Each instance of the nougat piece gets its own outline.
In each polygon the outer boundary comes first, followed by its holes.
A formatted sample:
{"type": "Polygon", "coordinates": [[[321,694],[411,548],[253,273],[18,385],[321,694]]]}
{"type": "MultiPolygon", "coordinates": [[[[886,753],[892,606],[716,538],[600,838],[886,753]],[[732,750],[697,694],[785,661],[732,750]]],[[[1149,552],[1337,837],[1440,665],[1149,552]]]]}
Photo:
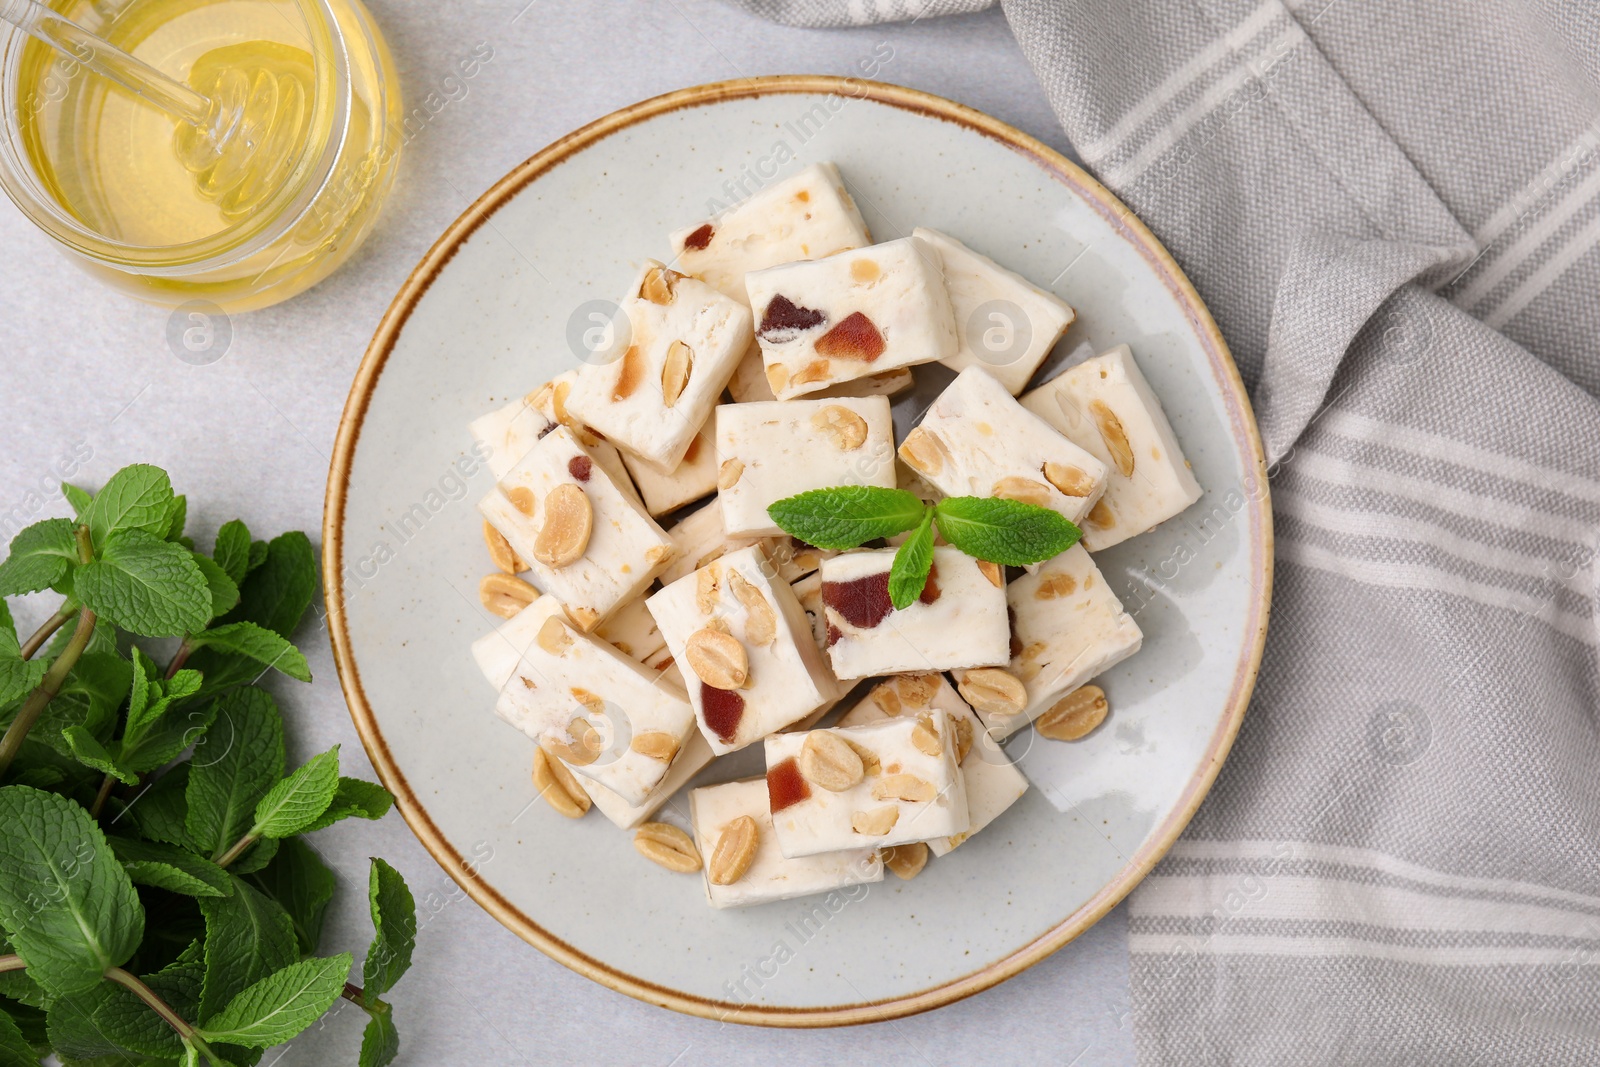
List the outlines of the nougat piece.
{"type": "Polygon", "coordinates": [[[674,546],[675,559],[660,576],[663,586],[670,585],[689,574],[730,552],[763,542],[757,537],[730,537],[723,526],[721,506],[714,500],[678,520],[667,532],[674,546]]]}
{"type": "Polygon", "coordinates": [[[684,671],[691,700],[703,734],[716,755],[733,752],[797,721],[838,696],[836,685],[815,645],[805,615],[789,585],[776,577],[776,569],[759,545],[729,553],[653,594],[647,601],[677,665],[684,671]]]}
{"type": "Polygon", "coordinates": [[[1200,498],[1202,493],[1159,401],[1125,344],[1070,368],[1022,398],[1023,406],[1101,461],[1108,473],[1105,492],[1083,520],[1083,545],[1092,552],[1108,548],[1174,517],[1200,498]]]}
{"type": "Polygon", "coordinates": [[[786,857],[794,858],[875,844],[879,847],[945,838],[968,831],[970,823],[965,787],[956,756],[956,728],[945,711],[930,709],[920,713],[867,725],[771,735],[765,741],[769,804],[780,849],[786,857]]]}
{"type": "Polygon", "coordinates": [[[928,846],[936,856],[943,856],[992,822],[1026,792],[1029,783],[995,740],[988,735],[981,721],[941,673],[899,675],[879,683],[837,721],[836,726],[851,727],[898,717],[921,715],[931,708],[947,712],[956,732],[956,753],[966,792],[970,821],[968,830],[948,837],[929,840],[928,846]]]}
{"type": "Polygon", "coordinates": [[[587,364],[577,369],[577,378],[565,403],[571,414],[627,452],[668,475],[676,469],[709,416],[752,338],[750,309],[705,284],[649,260],[621,305],[630,327],[627,346],[620,357],[604,364],[587,364]]]}
{"type": "Polygon", "coordinates": [[[847,552],[822,562],[822,597],[826,612],[828,653],[835,675],[844,682],[877,674],[917,672],[1006,664],[1010,654],[1003,574],[951,547],[935,547],[932,571],[920,599],[903,609],[894,609],[887,589],[895,549],[847,552]]]}
{"type": "Polygon", "coordinates": [[[1077,315],[1066,302],[940,231],[918,227],[912,233],[939,254],[953,310],[960,346],[955,354],[941,361],[958,372],[972,366],[982,366],[1014,396],[1022,391],[1077,315]]]}
{"type": "Polygon", "coordinates": [[[469,424],[469,430],[482,447],[488,450],[487,465],[496,480],[500,479],[546,435],[558,425],[566,426],[590,452],[596,462],[608,472],[617,486],[636,499],[638,494],[618,451],[565,410],[564,400],[578,374],[569,370],[545,383],[523,398],[485,415],[469,424]]]}
{"type": "MultiPolygon", "coordinates": [[[[1050,709],[1057,701],[1139,650],[1143,635],[1082,546],[1077,545],[1041,565],[1036,572],[1020,576],[1007,586],[1007,599],[1012,621],[1014,655],[1005,669],[1026,688],[1026,706],[1019,710],[1007,709],[990,712],[976,702],[974,707],[995,739],[1002,739],[1050,709]]],[[[955,672],[958,685],[963,683],[965,672],[955,672]]]]}
{"type": "MultiPolygon", "coordinates": [[[[900,368],[851,380],[807,395],[818,399],[839,396],[880,396],[894,397],[912,389],[915,384],[914,373],[908,368],[900,368]]],[[[736,403],[767,402],[776,400],[767,378],[765,364],[758,342],[753,342],[729,382],[728,391],[736,403]]]]}
{"type": "Polygon", "coordinates": [[[496,704],[496,713],[567,764],[577,774],[600,783],[630,804],[642,803],[664,777],[673,758],[695,730],[694,715],[682,690],[601,640],[574,627],[555,597],[542,596],[517,616],[528,615],[527,630],[539,626],[531,643],[526,645],[496,704]]]}
{"type": "Polygon", "coordinates": [[[809,262],[791,263],[747,274],[746,283],[771,390],[781,401],[870,375],[947,358],[959,349],[954,318],[937,254],[914,238],[905,238],[809,262]]]}
{"type": "Polygon", "coordinates": [[[665,776],[640,804],[633,804],[589,778],[578,778],[578,783],[605,817],[620,829],[631,830],[648,820],[715,758],[708,744],[698,730],[694,730],[672,762],[665,776]]]}
{"type": "Polygon", "coordinates": [[[961,372],[926,411],[920,424],[907,435],[897,453],[908,466],[947,496],[1005,497],[1050,508],[1077,524],[1102,496],[1106,482],[1106,468],[1098,459],[1063,436],[1040,417],[1026,410],[984,368],[972,367],[961,372]]]}
{"type": "Polygon", "coordinates": [[[674,232],[669,239],[680,268],[740,302],[746,301],[745,276],[748,272],[790,262],[819,258],[871,244],[870,233],[833,162],[811,164],[792,176],[768,186],[713,219],[701,221],[674,232]]]}
{"type": "Polygon", "coordinates": [[[895,487],[893,428],[889,402],[884,396],[723,405],[717,415],[717,451],[721,459],[718,500],[726,533],[735,536],[774,536],[784,534],[767,513],[771,503],[807,490],[848,485],[895,487]]]}
{"type": "Polygon", "coordinates": [[[838,852],[786,859],[779,848],[770,813],[765,779],[756,778],[697,788],[690,793],[691,818],[697,847],[707,861],[704,876],[708,902],[715,908],[741,907],[795,898],[883,880],[883,866],[875,844],[838,852]],[[726,875],[739,874],[726,885],[713,880],[712,862],[725,833],[749,831],[738,821],[747,818],[755,825],[755,844],[747,866],[729,868],[726,875]]]}
{"type": "Polygon", "coordinates": [[[478,504],[483,515],[530,567],[533,585],[559,599],[580,628],[590,631],[623,604],[639,596],[671,562],[673,550],[670,538],[649,516],[635,498],[623,492],[585,446],[564,426],[545,435],[478,504]]]}
{"type": "Polygon", "coordinates": [[[716,492],[718,465],[715,443],[715,409],[706,424],[693,439],[678,466],[671,473],[663,473],[650,464],[631,455],[622,457],[647,510],[653,516],[661,516],[716,492]]]}

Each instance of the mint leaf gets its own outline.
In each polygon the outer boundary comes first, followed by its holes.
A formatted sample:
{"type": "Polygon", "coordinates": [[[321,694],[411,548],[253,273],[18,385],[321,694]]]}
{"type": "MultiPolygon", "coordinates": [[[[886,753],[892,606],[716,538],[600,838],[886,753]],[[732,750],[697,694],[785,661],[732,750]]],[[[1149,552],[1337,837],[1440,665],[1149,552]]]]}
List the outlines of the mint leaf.
{"type": "Polygon", "coordinates": [[[223,568],[209,557],[197,552],[190,552],[193,560],[205,581],[211,598],[210,617],[215,618],[227,614],[239,601],[239,589],[223,568]]]}
{"type": "MultiPolygon", "coordinates": [[[[0,972],[0,995],[9,998],[18,1003],[41,1011],[47,1009],[53,998],[42,990],[24,971],[0,972]]],[[[14,954],[14,948],[4,931],[0,929],[0,954],[14,954]]]]}
{"type": "MultiPolygon", "coordinates": [[[[111,992],[104,997],[92,1017],[93,1024],[104,1037],[119,1046],[146,1055],[169,1058],[182,1055],[182,1042],[168,1024],[130,990],[120,986],[110,986],[111,992]]],[[[184,951],[172,962],[158,972],[141,976],[141,980],[184,1019],[192,1019],[198,1003],[203,976],[200,943],[192,940],[184,951]]]]}
{"type": "Polygon", "coordinates": [[[186,762],[176,766],[135,797],[109,825],[115,826],[126,815],[142,835],[153,840],[166,842],[193,851],[198,851],[187,832],[187,808],[186,791],[191,772],[190,764],[186,762]]]}
{"type": "Polygon", "coordinates": [[[251,538],[249,530],[242,521],[235,519],[223,524],[216,536],[212,556],[236,585],[241,584],[250,570],[251,538]]]}
{"type": "Polygon", "coordinates": [[[123,965],[137,948],[144,932],[144,911],[125,871],[115,860],[100,829],[84,808],[63,796],[21,786],[0,787],[0,922],[9,933],[16,952],[27,962],[29,976],[51,995],[64,996],[95,988],[108,968],[123,965]]]}
{"type": "Polygon", "coordinates": [[[62,736],[73,756],[79,763],[116,778],[126,785],[138,785],[138,775],[118,766],[114,756],[82,726],[74,725],[62,730],[62,736]]]}
{"type": "Polygon", "coordinates": [[[275,856],[280,843],[277,838],[262,838],[247,848],[228,868],[234,874],[240,877],[258,872],[267,866],[275,856]]]}
{"type": "Polygon", "coordinates": [[[398,1056],[400,1049],[399,1035],[394,1023],[389,1005],[373,998],[366,998],[369,1017],[363,1036],[358,1067],[386,1067],[398,1056]]]}
{"type": "Polygon", "coordinates": [[[334,799],[339,783],[338,745],[330,750],[315,757],[273,787],[256,806],[254,824],[249,832],[252,836],[282,838],[302,832],[325,812],[334,799]]]}
{"type": "Polygon", "coordinates": [[[38,1067],[39,1058],[26,1039],[17,1024],[8,1013],[0,1012],[0,1067],[38,1067]]]}
{"type": "Polygon", "coordinates": [[[174,495],[166,472],[151,465],[137,464],[120,469],[93,498],[84,512],[84,521],[89,525],[92,541],[97,551],[103,550],[112,532],[138,530],[161,540],[165,539],[171,524],[174,495]]]}
{"type": "Polygon", "coordinates": [[[1023,566],[1052,558],[1076,544],[1082,530],[1058,513],[1040,506],[1003,498],[983,498],[967,496],[942,498],[935,506],[935,517],[939,531],[948,543],[976,559],[1011,566],[1023,566]]]}
{"type": "Polygon", "coordinates": [[[131,1062],[130,1051],[109,1038],[94,1021],[94,1014],[112,997],[114,988],[110,983],[100,982],[76,994],[62,996],[53,1001],[47,1013],[47,1033],[50,1048],[68,1064],[98,1060],[101,1056],[118,1063],[131,1062]]]}
{"type": "Polygon", "coordinates": [[[372,857],[369,884],[369,899],[375,934],[363,967],[365,995],[381,996],[389,991],[410,967],[417,930],[414,897],[400,874],[382,859],[372,857]]]}
{"type": "MultiPolygon", "coordinates": [[[[107,619],[97,618],[93,632],[85,648],[85,653],[117,652],[117,630],[107,619]]],[[[47,656],[52,659],[60,655],[72,639],[78,626],[81,615],[76,615],[56,633],[49,644],[47,656]]]]}
{"type": "Polygon", "coordinates": [[[896,609],[906,609],[922,595],[932,566],[934,541],[932,528],[933,508],[926,508],[922,520],[910,537],[897,550],[893,559],[889,581],[889,593],[891,602],[896,609]]]}
{"type": "Polygon", "coordinates": [[[326,828],[336,822],[349,817],[359,817],[370,820],[380,819],[392,808],[394,801],[392,796],[383,786],[358,779],[341,777],[333,802],[323,814],[301,832],[307,833],[326,828]]]}
{"type": "Polygon", "coordinates": [[[232,878],[234,889],[228,897],[200,899],[198,903],[205,920],[206,935],[204,941],[205,976],[198,1014],[203,1018],[218,1012],[243,990],[298,958],[297,942],[287,914],[281,906],[238,878],[232,878]]]}
{"type": "Polygon", "coordinates": [[[188,832],[198,851],[215,859],[227,851],[250,827],[256,805],[283,775],[284,749],[282,721],[274,701],[265,691],[254,688],[238,690],[219,701],[216,719],[194,751],[186,794],[188,832]]]}
{"type": "Polygon", "coordinates": [[[135,884],[150,885],[186,896],[197,897],[228,896],[233,890],[233,881],[222,868],[190,852],[167,844],[124,838],[113,837],[108,840],[113,853],[122,864],[135,884]]]}
{"type": "Polygon", "coordinates": [[[73,509],[76,517],[80,522],[92,499],[88,492],[76,486],[63,482],[60,487],[63,497],[73,509]]]}
{"type": "Polygon", "coordinates": [[[187,500],[185,495],[180,494],[173,497],[168,508],[168,524],[164,536],[167,541],[179,542],[183,537],[187,519],[187,500]]]}
{"type": "Polygon", "coordinates": [[[14,621],[8,606],[4,600],[0,598],[0,660],[12,657],[20,657],[20,643],[16,630],[14,621]]]}
{"type": "Polygon", "coordinates": [[[191,647],[208,647],[242,656],[267,668],[275,668],[299,681],[310,682],[312,678],[304,655],[284,637],[273,630],[247,621],[224,624],[191,637],[191,647]]]}
{"type": "Polygon", "coordinates": [[[116,533],[102,548],[101,558],[79,568],[74,578],[74,593],[83,603],[118,626],[141,636],[177,636],[201,629],[211,617],[212,597],[203,576],[189,551],[137,528],[116,533]]]}
{"type": "MultiPolygon", "coordinates": [[[[158,769],[174,759],[190,746],[198,743],[210,726],[217,711],[217,701],[189,706],[175,711],[171,710],[173,702],[182,698],[169,692],[157,705],[157,720],[154,726],[148,726],[135,738],[124,737],[118,759],[124,768],[141,774],[158,769]]],[[[195,672],[180,671],[169,686],[182,680],[197,687],[200,680],[195,672]]]]}
{"type": "Polygon", "coordinates": [[[268,544],[262,564],[250,574],[241,588],[240,611],[242,618],[274,631],[289,640],[314,597],[318,581],[318,571],[314,553],[308,538],[301,532],[289,532],[274,539],[268,544]]]}
{"type": "Polygon", "coordinates": [[[133,670],[125,729],[125,736],[137,736],[153,722],[153,715],[146,715],[160,695],[160,670],[140,648],[134,646],[131,657],[133,670]]]}
{"type": "Polygon", "coordinates": [[[352,957],[347,953],[332,957],[309,959],[281,969],[238,994],[220,1014],[207,1020],[199,1030],[205,1040],[261,1048],[283,1043],[303,1031],[323,1015],[338,998],[348,978],[352,957]]]}
{"type": "MultiPolygon", "coordinates": [[[[13,658],[0,659],[0,709],[20,702],[39,685],[50,664],[42,660],[24,661],[13,658]]],[[[10,720],[10,715],[0,717],[10,720]]]]}
{"type": "Polygon", "coordinates": [[[41,521],[25,528],[12,539],[8,556],[0,566],[0,596],[20,595],[58,586],[79,561],[73,522],[57,518],[41,521]]]}
{"type": "Polygon", "coordinates": [[[829,550],[841,550],[855,547],[877,538],[888,537],[911,530],[921,521],[926,504],[914,494],[906,490],[866,486],[843,486],[808,491],[778,501],[769,506],[768,513],[773,522],[791,536],[818,548],[829,550]]]}
{"type": "Polygon", "coordinates": [[[267,541],[253,541],[250,546],[247,573],[255,571],[264,564],[269,553],[267,541]]]}
{"type": "Polygon", "coordinates": [[[104,745],[116,724],[117,710],[127,695],[131,682],[132,666],[113,652],[85,652],[72,670],[58,694],[45,708],[30,735],[30,739],[48,745],[57,752],[72,759],[77,758],[65,737],[65,731],[72,726],[80,726],[104,745]]]}
{"type": "Polygon", "coordinates": [[[279,903],[290,917],[301,954],[314,954],[318,948],[327,909],[336,888],[336,876],[322,861],[316,851],[299,838],[283,839],[277,853],[261,872],[247,878],[249,883],[279,903]]]}

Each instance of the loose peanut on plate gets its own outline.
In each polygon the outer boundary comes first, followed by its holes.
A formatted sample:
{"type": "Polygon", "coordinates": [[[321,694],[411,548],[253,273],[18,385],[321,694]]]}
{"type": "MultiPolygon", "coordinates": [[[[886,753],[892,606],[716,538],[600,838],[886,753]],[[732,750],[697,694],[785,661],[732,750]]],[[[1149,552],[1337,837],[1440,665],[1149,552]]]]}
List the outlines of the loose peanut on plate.
{"type": "Polygon", "coordinates": [[[634,846],[642,855],[661,866],[679,873],[691,873],[701,868],[702,859],[692,839],[683,830],[669,824],[658,822],[647,822],[640,825],[634,836],[634,846]]]}
{"type": "Polygon", "coordinates": [[[520,559],[505,538],[486,520],[483,524],[483,535],[491,561],[500,571],[512,575],[518,574],[528,569],[527,564],[520,559]]]}
{"type": "Polygon", "coordinates": [[[503,618],[512,618],[539,597],[539,591],[529,583],[512,575],[500,572],[485,576],[480,582],[480,599],[486,609],[503,618]]]}
{"type": "Polygon", "coordinates": [[[1036,729],[1046,738],[1065,741],[1079,740],[1095,730],[1108,715],[1108,702],[1102,689],[1094,685],[1086,685],[1066,695],[1036,720],[1036,729]]]}
{"type": "Polygon", "coordinates": [[[550,755],[542,748],[536,748],[533,761],[532,776],[534,784],[547,804],[559,813],[570,818],[579,818],[589,810],[591,803],[589,796],[578,784],[574,775],[558,758],[550,755]]]}
{"type": "Polygon", "coordinates": [[[883,849],[881,855],[884,866],[902,880],[912,880],[925,868],[930,855],[928,845],[919,841],[883,849]]]}

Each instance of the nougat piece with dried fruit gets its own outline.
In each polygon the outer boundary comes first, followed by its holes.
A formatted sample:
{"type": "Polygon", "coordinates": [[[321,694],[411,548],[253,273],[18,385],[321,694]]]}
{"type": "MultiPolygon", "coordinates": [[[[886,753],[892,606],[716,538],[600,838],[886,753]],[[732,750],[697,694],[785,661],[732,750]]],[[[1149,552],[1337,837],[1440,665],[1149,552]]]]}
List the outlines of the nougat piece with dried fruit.
{"type": "Polygon", "coordinates": [[[715,908],[742,907],[785,900],[883,880],[883,866],[875,843],[843,851],[790,859],[782,854],[774,831],[765,780],[757,778],[697,788],[690,793],[690,809],[697,847],[705,859],[705,879],[708,902],[715,908]]]}
{"type": "Polygon", "coordinates": [[[968,831],[970,820],[964,782],[956,755],[956,728],[945,711],[929,709],[922,712],[867,725],[772,735],[765,740],[769,804],[780,849],[787,858],[801,857],[875,844],[880,847],[945,838],[968,831]]]}
{"type": "Polygon", "coordinates": [[[1106,485],[1106,469],[1099,460],[1057,432],[1050,424],[1024,408],[985,369],[973,367],[961,372],[930,406],[919,425],[908,434],[899,449],[899,457],[917,473],[947,496],[1004,497],[1050,508],[1077,524],[1099,499],[1106,485]]]}
{"type": "Polygon", "coordinates": [[[947,713],[956,733],[956,755],[965,786],[970,822],[966,831],[947,837],[932,839],[927,844],[936,856],[943,856],[995,820],[1027,791],[1028,782],[942,673],[899,675],[877,684],[834,725],[850,727],[906,716],[918,716],[933,708],[947,713]]]}
{"type": "Polygon", "coordinates": [[[724,405],[718,410],[717,451],[721,458],[718,500],[726,532],[733,536],[775,536],[783,533],[768,514],[770,504],[803,491],[836,486],[859,485],[893,488],[896,484],[892,419],[888,400],[882,396],[724,405]]]}
{"type": "Polygon", "coordinates": [[[630,329],[622,355],[606,364],[587,364],[577,369],[577,378],[565,403],[571,414],[628,453],[669,474],[677,468],[706,421],[752,338],[750,309],[703,283],[649,261],[620,305],[630,329]]]}
{"type": "Polygon", "coordinates": [[[664,586],[730,552],[753,545],[762,546],[776,567],[779,577],[791,583],[817,570],[821,561],[835,553],[816,548],[787,535],[770,537],[734,536],[727,534],[723,526],[721,505],[714,501],[682,518],[667,531],[674,544],[676,555],[674,561],[659,577],[664,586]]]}
{"type": "Polygon", "coordinates": [[[652,516],[665,515],[717,491],[718,465],[715,443],[715,408],[705,425],[693,439],[679,464],[669,473],[663,473],[650,464],[632,455],[624,455],[622,459],[647,509],[652,516]]]}
{"type": "Polygon", "coordinates": [[[543,437],[478,504],[482,514],[529,566],[533,584],[566,604],[569,615],[583,630],[590,631],[622,605],[638,596],[672,562],[672,542],[634,497],[624,492],[568,428],[558,427],[543,437]]]}
{"type": "Polygon", "coordinates": [[[888,585],[895,549],[847,552],[824,561],[821,568],[821,593],[826,615],[828,652],[836,677],[845,681],[877,674],[919,672],[1004,664],[1010,655],[1003,573],[991,565],[982,564],[952,547],[935,547],[932,570],[920,598],[902,610],[892,607],[888,585]]]}
{"type": "Polygon", "coordinates": [[[1081,545],[1077,545],[1012,581],[1007,588],[1007,601],[1011,617],[1013,654],[1004,672],[1022,683],[1023,694],[1007,693],[1010,683],[999,677],[984,678],[975,672],[955,672],[957,684],[996,739],[1002,739],[1040,716],[1059,700],[1139,650],[1143,634],[1081,545]]]}
{"type": "Polygon", "coordinates": [[[1122,345],[1073,367],[1021,398],[1023,406],[1101,461],[1108,471],[1105,492],[1083,520],[1084,546],[1092,552],[1108,548],[1174,517],[1200,498],[1202,490],[1191,471],[1161,404],[1137,365],[1127,345],[1122,345]]]}
{"type": "Polygon", "coordinates": [[[496,704],[496,713],[569,766],[577,775],[598,782],[630,804],[642,803],[665,776],[671,763],[695,731],[694,715],[682,690],[656,672],[621,654],[616,648],[574,627],[556,597],[542,596],[517,616],[518,633],[532,632],[533,637],[522,649],[496,704]]]}
{"type": "Polygon", "coordinates": [[[482,448],[488,450],[487,465],[497,480],[503,476],[546,435],[559,425],[566,426],[591,453],[595,461],[609,473],[616,484],[631,496],[638,495],[617,449],[565,411],[564,401],[577,377],[576,371],[568,371],[553,378],[523,398],[487,414],[469,424],[469,430],[482,448]]]}
{"type": "Polygon", "coordinates": [[[959,350],[955,323],[937,254],[914,238],[904,238],[810,262],[792,263],[747,274],[746,283],[770,387],[777,399],[786,400],[870,375],[947,358],[959,350]]]}
{"type": "Polygon", "coordinates": [[[838,696],[836,685],[815,645],[805,614],[789,585],[777,577],[776,568],[758,545],[727,554],[653,594],[646,602],[685,678],[701,731],[716,755],[734,751],[801,719],[838,696]]]}
{"type": "Polygon", "coordinates": [[[982,366],[1014,396],[1022,391],[1076,317],[1074,310],[1063,300],[939,231],[918,227],[912,233],[939,254],[961,344],[956,354],[941,361],[958,372],[972,366],[982,366]]]}
{"type": "MultiPolygon", "coordinates": [[[[807,395],[812,398],[875,396],[895,397],[912,389],[915,384],[914,373],[908,368],[900,368],[857,378],[807,395]]],[[[761,353],[759,342],[753,342],[729,382],[728,391],[736,403],[767,402],[776,400],[767,378],[765,363],[761,353]]]]}
{"type": "Polygon", "coordinates": [[[748,272],[790,262],[820,258],[869,244],[872,238],[834,163],[811,164],[792,176],[768,186],[713,219],[701,221],[674,232],[669,238],[680,268],[742,303],[746,298],[744,278],[748,272]]]}

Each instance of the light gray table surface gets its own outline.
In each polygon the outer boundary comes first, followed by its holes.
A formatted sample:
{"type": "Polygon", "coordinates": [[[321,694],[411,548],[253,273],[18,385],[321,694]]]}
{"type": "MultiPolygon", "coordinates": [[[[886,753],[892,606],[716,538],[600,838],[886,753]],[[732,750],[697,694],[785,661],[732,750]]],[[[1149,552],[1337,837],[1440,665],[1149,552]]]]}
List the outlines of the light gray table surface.
{"type": "MultiPolygon", "coordinates": [[[[711,0],[441,0],[379,0],[371,6],[395,54],[409,105],[435,92],[448,101],[407,146],[395,192],[376,231],[343,270],[310,292],[277,307],[233,318],[231,347],[215,364],[194,367],[176,359],[167,342],[168,313],[102,289],[56,253],[8,202],[0,206],[0,522],[16,525],[67,512],[54,488],[62,459],[92,453],[73,480],[94,488],[121,465],[138,461],[162,464],[191,501],[191,530],[203,545],[227,518],[241,516],[258,536],[299,528],[318,538],[329,457],[348,386],[375,325],[407,273],[447,224],[496,179],[551,140],[623,105],[683,86],[747,75],[793,72],[855,74],[854,62],[884,41],[894,48],[882,79],[934,92],[988,112],[1063,151],[1070,148],[999,13],[850,30],[806,31],[772,25],[711,0]],[[443,81],[480,41],[493,46],[493,58],[460,94],[443,81]]],[[[1089,1067],[1132,1063],[1126,929],[1122,908],[1055,955],[994,990],[918,1017],[840,1030],[784,1032],[713,1023],[651,1007],[587,981],[527,946],[462,895],[393,813],[380,823],[343,822],[312,840],[342,879],[322,949],[361,951],[371,934],[365,904],[366,856],[383,855],[403,872],[417,895],[421,922],[415,966],[393,994],[407,1065],[640,1064],[1047,1064],[1089,1067]]],[[[287,714],[292,760],[341,743],[348,772],[372,777],[344,704],[324,629],[312,619],[298,635],[317,677],[313,685],[273,684],[287,714]]],[[[284,1066],[355,1064],[363,1016],[348,1006],[262,1063],[284,1066]]],[[[51,608],[39,596],[20,603],[18,626],[31,629],[51,608]]]]}

